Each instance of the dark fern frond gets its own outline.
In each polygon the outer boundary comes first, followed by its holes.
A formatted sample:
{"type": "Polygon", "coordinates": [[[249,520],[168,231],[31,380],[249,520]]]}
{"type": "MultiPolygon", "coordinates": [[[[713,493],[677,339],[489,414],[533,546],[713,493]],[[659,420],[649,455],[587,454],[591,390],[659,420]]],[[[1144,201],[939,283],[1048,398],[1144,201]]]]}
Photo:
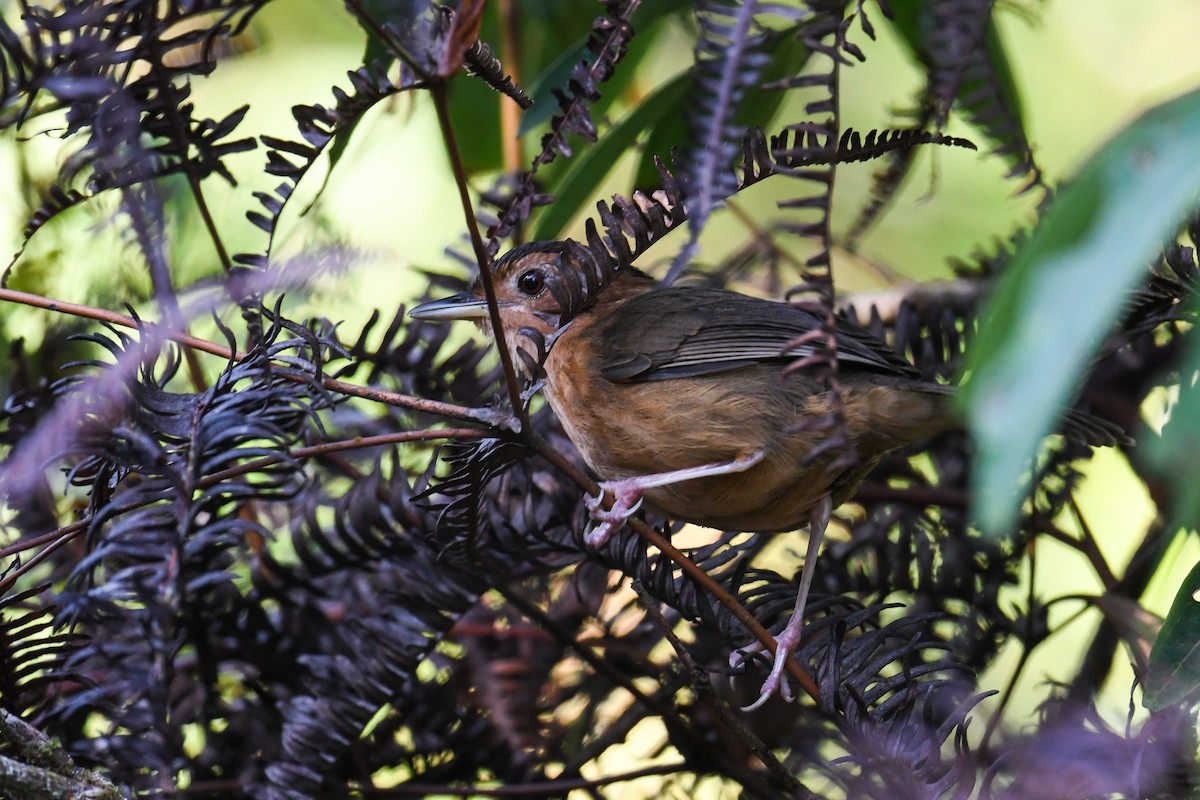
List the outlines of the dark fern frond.
{"type": "MultiPolygon", "coordinates": [[[[559,553],[578,516],[578,492],[553,473],[516,460],[507,443],[490,440],[455,454],[449,478],[434,482],[432,472],[413,478],[393,463],[390,477],[359,481],[344,500],[320,499],[323,505],[337,504],[337,524],[327,531],[320,514],[305,510],[296,540],[300,561],[296,566],[268,562],[258,578],[266,591],[289,597],[288,607],[320,609],[320,597],[310,592],[333,581],[344,600],[337,620],[309,614],[304,640],[296,642],[306,671],[294,679],[295,693],[283,708],[282,756],[267,769],[268,797],[309,796],[321,787],[332,788],[350,776],[341,773],[337,755],[348,752],[377,711],[395,697],[421,693],[415,669],[484,591],[505,578],[516,565],[535,563],[539,553],[559,553]],[[345,603],[348,588],[359,601],[345,603]],[[370,577],[353,577],[369,567],[370,577]]],[[[480,779],[474,772],[461,778],[480,779]]],[[[535,422],[545,426],[546,414],[535,422]]]]}
{"type": "Polygon", "coordinates": [[[1028,228],[1017,228],[1006,240],[994,240],[989,250],[979,245],[967,259],[953,258],[948,262],[956,274],[962,276],[974,275],[981,276],[994,276],[1000,273],[1027,240],[1030,232],[1028,228]]]}
{"type": "MultiPolygon", "coordinates": [[[[214,173],[234,184],[225,157],[255,147],[252,138],[230,138],[246,113],[246,106],[218,120],[195,118],[188,76],[208,74],[215,66],[215,43],[237,35],[261,6],[263,0],[211,0],[189,4],[136,2],[100,11],[74,2],[25,8],[23,36],[0,20],[4,86],[0,90],[0,127],[25,124],[41,110],[64,109],[67,123],[62,137],[83,142],[64,159],[49,195],[26,223],[22,244],[11,263],[18,261],[32,236],[56,215],[110,189],[127,190],[172,173],[186,173],[194,186],[214,173]]],[[[168,302],[160,269],[154,281],[160,301],[168,302]]],[[[152,267],[156,262],[153,253],[143,248],[152,267]]]]}
{"type": "MultiPolygon", "coordinates": [[[[397,554],[397,550],[410,547],[403,538],[395,535],[395,528],[409,528],[421,517],[415,509],[416,499],[429,480],[429,475],[410,476],[394,458],[388,472],[377,461],[376,468],[360,479],[341,497],[326,497],[311,491],[306,493],[294,511],[293,545],[305,578],[352,567],[361,567],[397,554]],[[319,510],[330,505],[334,509],[332,529],[327,532],[319,510]]],[[[289,571],[280,564],[272,564],[270,554],[265,554],[264,576],[272,579],[289,577],[289,571]]]]}
{"type": "MultiPolygon", "coordinates": [[[[424,707],[419,698],[443,696],[416,675],[416,668],[474,605],[480,593],[502,581],[514,567],[536,565],[539,559],[571,560],[570,531],[582,536],[579,491],[556,472],[526,459],[524,450],[505,440],[484,440],[474,445],[452,445],[445,477],[435,458],[414,471],[396,454],[335,468],[354,480],[347,489],[339,480],[314,481],[290,505],[291,545],[284,558],[264,550],[253,580],[264,598],[276,598],[288,614],[276,627],[276,644],[263,657],[274,660],[282,650],[305,668],[280,677],[290,699],[280,708],[283,736],[262,780],[268,797],[310,796],[321,789],[336,793],[349,782],[364,779],[343,756],[352,751],[380,766],[411,758],[415,778],[478,781],[484,774],[522,777],[523,754],[502,745],[480,711],[443,699],[436,713],[409,718],[405,709],[424,707]],[[423,742],[442,741],[446,733],[438,720],[459,719],[458,735],[477,743],[467,750],[479,757],[429,763],[422,755],[423,742]],[[400,723],[416,738],[412,750],[404,750],[378,732],[400,723]],[[392,707],[374,734],[363,738],[368,724],[384,706],[392,707]],[[334,614],[328,598],[337,598],[334,614]]],[[[351,350],[367,358],[371,383],[393,381],[443,399],[496,386],[495,369],[483,367],[478,345],[449,349],[443,330],[397,315],[377,347],[367,344],[371,323],[351,350]]],[[[543,408],[531,422],[553,440],[562,436],[549,428],[550,414],[543,408]]],[[[376,424],[342,409],[343,431],[376,424]]],[[[442,288],[462,288],[442,280],[432,281],[442,288]]]]}
{"type": "Polygon", "coordinates": [[[1127,309],[1121,327],[1122,335],[1111,340],[1106,349],[1110,351],[1125,345],[1127,341],[1149,333],[1169,323],[1191,319],[1194,315],[1193,308],[1185,301],[1200,294],[1200,266],[1197,259],[1197,250],[1200,246],[1200,216],[1194,216],[1186,227],[1186,235],[1191,244],[1171,243],[1164,248],[1160,263],[1153,267],[1148,281],[1138,288],[1127,309]]]}
{"type": "MultiPolygon", "coordinates": [[[[882,626],[878,619],[894,605],[862,606],[839,597],[813,598],[804,639],[797,656],[818,684],[817,707],[823,712],[826,728],[818,738],[835,741],[847,757],[831,761],[812,756],[821,771],[840,785],[877,785],[872,792],[847,796],[886,797],[959,796],[954,794],[908,792],[902,787],[950,785],[968,791],[976,777],[963,734],[970,710],[981,697],[970,698],[971,682],[968,672],[931,633],[942,614],[912,611],[882,626]],[[943,741],[954,735],[960,752],[953,754],[942,752],[943,741]]],[[[782,625],[794,602],[795,585],[772,572],[755,569],[748,572],[747,581],[757,588],[745,596],[748,610],[772,626],[782,625]]],[[[796,710],[795,745],[812,740],[813,712],[802,707],[796,710]]]]}
{"type": "MultiPolygon", "coordinates": [[[[940,132],[945,128],[951,108],[960,93],[982,94],[985,86],[991,87],[992,97],[988,102],[995,106],[989,113],[997,119],[996,130],[984,121],[972,116],[992,138],[1003,139],[1008,135],[1000,132],[1015,123],[1017,129],[1013,138],[1020,139],[1025,152],[1020,158],[1027,161],[1036,176],[1032,183],[1041,184],[1041,179],[1019,123],[1009,108],[1010,104],[1001,87],[992,47],[998,40],[991,14],[993,2],[987,0],[974,3],[927,3],[910,12],[923,18],[915,27],[926,34],[927,40],[914,43],[918,56],[926,68],[926,84],[916,102],[916,109],[900,115],[910,121],[905,130],[940,132]],[[977,81],[967,75],[973,70],[986,71],[986,79],[977,81]],[[967,86],[970,81],[980,84],[973,90],[967,86]],[[968,66],[969,62],[984,65],[978,67],[968,66]]],[[[877,220],[909,174],[914,163],[914,151],[905,150],[894,154],[886,167],[873,177],[870,201],[861,209],[844,240],[851,249],[877,220]]],[[[977,101],[965,110],[968,115],[981,110],[977,101]]]]}
{"type": "MultiPolygon", "coordinates": [[[[91,199],[92,195],[83,193],[73,188],[52,184],[33,215],[28,219],[22,231],[23,241],[26,245],[34,234],[50,221],[65,211],[91,199]]],[[[6,284],[9,271],[23,253],[25,244],[23,245],[13,257],[4,273],[4,280],[0,281],[0,285],[6,284]]]]}
{"type": "Polygon", "coordinates": [[[928,59],[927,92],[932,106],[937,110],[932,129],[940,131],[944,128],[952,105],[958,105],[967,116],[997,142],[995,153],[1011,163],[1009,178],[1025,178],[1023,192],[1035,187],[1046,189],[1041,172],[1034,159],[1031,146],[1025,134],[1017,109],[1013,108],[994,63],[993,40],[997,40],[994,0],[932,0],[925,5],[930,18],[925,44],[928,59]]]}
{"type": "Polygon", "coordinates": [[[738,186],[732,167],[745,132],[734,120],[747,94],[758,84],[771,56],[767,49],[770,37],[757,20],[757,6],[753,3],[743,3],[732,7],[724,3],[704,1],[697,4],[696,13],[700,33],[695,50],[695,65],[686,116],[691,142],[679,162],[685,165],[680,177],[684,192],[683,202],[690,220],[689,239],[677,255],[663,282],[669,285],[693,259],[700,236],[715,205],[735,192],[738,186]]]}
{"type": "Polygon", "coordinates": [[[509,97],[523,109],[528,109],[533,103],[520,87],[515,85],[510,76],[506,75],[500,62],[488,45],[481,40],[477,40],[464,54],[464,66],[469,74],[480,78],[496,91],[509,97]]]}
{"type": "MultiPolygon", "coordinates": [[[[596,556],[600,561],[641,583],[652,596],[678,611],[683,617],[713,630],[728,641],[745,641],[747,635],[744,625],[685,574],[678,571],[670,559],[659,553],[648,553],[642,540],[631,532],[615,536],[596,556]]],[[[756,545],[750,538],[739,539],[726,535],[711,545],[686,553],[693,562],[716,580],[740,585],[744,572],[743,555],[755,549],[756,545]]]]}
{"type": "MultiPolygon", "coordinates": [[[[662,187],[650,194],[637,190],[628,198],[614,194],[612,206],[602,201],[596,205],[605,232],[601,234],[594,219],[585,224],[586,245],[568,242],[582,282],[579,291],[581,298],[594,291],[591,282],[603,287],[622,266],[630,265],[653,245],[688,220],[681,181],[660,160],[655,159],[662,187]]],[[[901,131],[869,132],[864,140],[858,132],[848,129],[832,151],[822,143],[820,132],[813,126],[791,126],[779,135],[768,139],[761,130],[750,131],[742,140],[741,163],[734,179],[737,192],[776,174],[785,173],[802,176],[842,161],[870,159],[888,151],[927,144],[974,147],[968,140],[901,131]]]]}
{"type": "Polygon", "coordinates": [[[596,130],[587,108],[601,97],[598,86],[609,78],[624,55],[634,32],[628,18],[637,5],[636,0],[603,0],[608,15],[595,18],[587,47],[594,56],[594,62],[581,61],[572,71],[566,91],[556,90],[555,95],[562,112],[552,118],[549,131],[541,139],[541,149],[505,206],[499,211],[497,224],[488,229],[487,249],[489,256],[495,256],[504,240],[529,217],[535,205],[547,203],[549,199],[537,192],[536,176],[539,169],[560,156],[569,157],[572,151],[567,141],[568,134],[578,135],[590,141],[596,141],[596,130]]]}
{"type": "Polygon", "coordinates": [[[324,150],[341,137],[349,136],[363,115],[381,101],[416,85],[410,77],[394,82],[380,63],[373,63],[348,73],[351,93],[334,86],[335,105],[331,108],[319,104],[294,106],[292,110],[303,143],[264,135],[260,138],[267,149],[266,173],[285,179],[271,193],[258,191],[253,193],[266,213],[248,210],[247,218],[269,236],[262,254],[241,254],[234,256],[234,261],[244,269],[261,269],[267,265],[273,246],[279,219],[297,186],[324,150]]]}
{"type": "Polygon", "coordinates": [[[243,361],[231,363],[210,389],[198,394],[172,392],[165,386],[178,361],[168,358],[160,373],[156,352],[138,353],[136,342],[110,343],[110,349],[140,355],[140,367],[124,398],[109,398],[92,417],[78,443],[90,454],[71,471],[74,482],[93,486],[95,508],[88,531],[89,552],[74,568],[69,592],[63,594],[61,618],[90,639],[69,658],[68,669],[84,677],[104,677],[58,698],[51,710],[62,723],[100,711],[112,727],[88,743],[90,758],[104,761],[123,782],[148,788],[174,782],[179,769],[204,769],[185,754],[180,729],[188,720],[201,724],[204,707],[225,702],[216,683],[218,662],[233,664],[242,657],[228,650],[215,622],[230,619],[243,592],[232,570],[268,532],[249,510],[250,504],[287,500],[297,493],[304,477],[289,451],[314,425],[314,412],[331,402],[315,381],[325,354],[307,349],[323,335],[284,337],[289,328],[276,320],[261,343],[243,361]],[[209,654],[199,662],[189,661],[188,652],[209,654]]]}
{"type": "Polygon", "coordinates": [[[52,701],[57,683],[67,675],[66,663],[82,640],[70,630],[58,628],[54,621],[55,605],[48,600],[50,584],[40,584],[29,589],[0,597],[0,695],[4,709],[19,716],[40,716],[44,707],[52,701]]]}
{"type": "Polygon", "coordinates": [[[963,700],[954,685],[934,687],[934,693],[907,693],[888,719],[877,724],[853,725],[847,737],[850,753],[833,768],[825,766],[822,771],[843,788],[847,796],[885,800],[901,797],[961,800],[972,796],[980,777],[980,758],[972,753],[967,736],[968,714],[987,694],[963,700]],[[951,706],[949,713],[938,706],[951,706]]]}
{"type": "Polygon", "coordinates": [[[958,147],[975,150],[976,146],[969,140],[959,137],[948,136],[940,133],[908,129],[871,130],[863,137],[857,130],[846,129],[839,140],[835,158],[838,163],[843,163],[870,160],[899,151],[912,151],[917,145],[934,144],[958,147]]]}
{"type": "MultiPolygon", "coordinates": [[[[388,711],[361,743],[374,769],[402,768],[410,777],[406,783],[429,786],[477,783],[485,775],[505,782],[530,783],[547,780],[544,759],[535,757],[533,751],[516,746],[504,736],[489,704],[480,700],[481,686],[470,680],[471,672],[463,661],[438,656],[439,666],[451,670],[450,680],[412,680],[401,686],[389,703],[388,711]],[[470,693],[478,702],[463,702],[470,693]]],[[[477,650],[473,641],[467,641],[468,658],[477,650]]],[[[401,785],[398,790],[411,792],[412,788],[401,785]]]]}

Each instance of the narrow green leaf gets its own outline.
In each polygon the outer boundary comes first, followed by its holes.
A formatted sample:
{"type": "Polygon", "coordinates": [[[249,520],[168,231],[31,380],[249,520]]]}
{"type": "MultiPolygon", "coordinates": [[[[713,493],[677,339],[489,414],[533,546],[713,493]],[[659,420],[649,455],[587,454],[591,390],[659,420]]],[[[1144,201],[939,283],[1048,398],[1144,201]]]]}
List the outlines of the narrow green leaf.
{"type": "Polygon", "coordinates": [[[582,206],[594,198],[596,189],[624,153],[633,146],[638,136],[660,118],[669,113],[680,114],[679,107],[686,93],[688,74],[684,73],[660,87],[615,125],[593,146],[584,151],[576,160],[557,188],[555,201],[538,217],[533,235],[534,240],[558,238],[582,206]]]}
{"type": "Polygon", "coordinates": [[[1151,649],[1149,670],[1143,696],[1143,705],[1152,710],[1159,710],[1193,696],[1200,687],[1200,564],[1197,564],[1185,579],[1176,596],[1151,649]]]}
{"type": "Polygon", "coordinates": [[[583,38],[563,51],[546,69],[533,80],[527,92],[533,103],[531,107],[523,112],[518,129],[518,136],[522,137],[532,130],[549,121],[559,108],[553,93],[554,89],[565,89],[572,70],[576,64],[588,57],[587,39],[583,38]]]}
{"type": "Polygon", "coordinates": [[[973,479],[978,521],[992,533],[1007,529],[1016,518],[1019,479],[1041,439],[1052,430],[1056,418],[1104,334],[1109,329],[1133,286],[1143,278],[1150,260],[1200,198],[1200,158],[1195,157],[1200,135],[1200,91],[1195,91],[1150,110],[1111,139],[1060,193],[1031,237],[1002,276],[984,314],[979,337],[968,356],[969,382],[961,398],[978,449],[973,479]]]}

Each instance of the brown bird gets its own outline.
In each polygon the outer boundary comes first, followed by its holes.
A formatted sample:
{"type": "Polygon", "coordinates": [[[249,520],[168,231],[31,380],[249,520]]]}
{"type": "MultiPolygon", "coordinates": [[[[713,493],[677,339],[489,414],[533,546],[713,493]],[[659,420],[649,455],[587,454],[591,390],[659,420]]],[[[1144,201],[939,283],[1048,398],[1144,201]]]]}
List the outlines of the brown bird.
{"type": "MultiPolygon", "coordinates": [[[[849,499],[870,469],[889,451],[961,425],[947,402],[954,389],[927,381],[884,342],[849,320],[836,321],[836,348],[845,431],[855,456],[849,466],[832,468],[845,448],[821,448],[838,429],[804,424],[832,411],[831,397],[819,377],[802,369],[785,372],[784,367],[816,352],[814,344],[796,344],[821,326],[821,318],[799,307],[714,288],[659,287],[651,277],[632,267],[620,268],[608,284],[586,291],[568,243],[544,242],[519,246],[494,263],[493,279],[506,345],[528,372],[542,359],[545,397],[570,438],[615,501],[611,510],[603,510],[601,498],[588,498],[597,525],[586,539],[597,547],[634,512],[643,499],[671,518],[724,530],[777,533],[810,525],[810,538],[793,615],[778,639],[775,660],[756,707],[778,689],[789,700],[791,693],[782,675],[789,654],[800,642],[806,600],[820,543],[833,508],[849,499]]],[[[420,319],[476,319],[490,328],[481,286],[468,293],[420,305],[409,313],[420,319]]],[[[1115,428],[1086,414],[1071,413],[1064,419],[1064,430],[1089,443],[1111,445],[1124,438],[1115,428]]]]}

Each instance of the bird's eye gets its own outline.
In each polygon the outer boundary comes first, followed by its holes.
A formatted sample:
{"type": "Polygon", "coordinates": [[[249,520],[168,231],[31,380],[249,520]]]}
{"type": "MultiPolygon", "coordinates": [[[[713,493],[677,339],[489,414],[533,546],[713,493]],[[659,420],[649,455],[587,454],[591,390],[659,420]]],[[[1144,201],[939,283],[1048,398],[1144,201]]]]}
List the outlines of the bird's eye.
{"type": "Polygon", "coordinates": [[[544,286],[544,276],[539,270],[530,270],[521,275],[518,279],[517,284],[519,290],[523,293],[532,296],[538,294],[544,286]]]}

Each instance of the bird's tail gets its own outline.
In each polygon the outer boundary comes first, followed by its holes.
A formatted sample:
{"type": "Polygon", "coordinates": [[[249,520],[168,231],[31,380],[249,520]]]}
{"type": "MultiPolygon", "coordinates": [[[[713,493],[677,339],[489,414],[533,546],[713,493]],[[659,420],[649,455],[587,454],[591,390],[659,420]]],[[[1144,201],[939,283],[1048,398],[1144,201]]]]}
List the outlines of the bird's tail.
{"type": "MultiPolygon", "coordinates": [[[[1076,409],[1069,409],[1060,417],[1055,430],[1073,441],[1092,446],[1105,446],[1130,445],[1134,442],[1120,426],[1087,412],[1076,409]]],[[[920,390],[948,398],[957,391],[956,387],[946,384],[935,384],[926,382],[919,385],[920,390]]]]}
{"type": "Polygon", "coordinates": [[[1112,446],[1133,444],[1132,439],[1117,425],[1092,414],[1075,409],[1069,409],[1061,418],[1057,429],[1065,436],[1080,443],[1095,446],[1112,446]]]}

